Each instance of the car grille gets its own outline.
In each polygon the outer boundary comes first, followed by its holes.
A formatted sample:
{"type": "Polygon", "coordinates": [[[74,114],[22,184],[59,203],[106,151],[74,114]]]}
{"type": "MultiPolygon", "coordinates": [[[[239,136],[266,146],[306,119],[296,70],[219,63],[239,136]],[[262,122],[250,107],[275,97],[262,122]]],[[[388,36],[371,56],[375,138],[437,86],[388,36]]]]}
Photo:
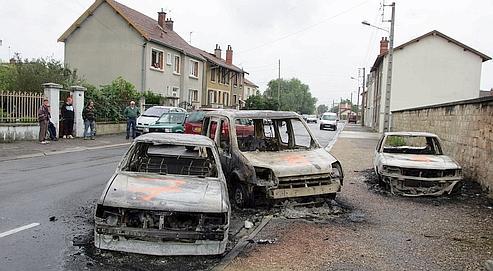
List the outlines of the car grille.
{"type": "Polygon", "coordinates": [[[418,177],[425,178],[433,178],[448,177],[452,177],[456,175],[456,170],[454,169],[441,170],[429,169],[420,169],[402,168],[401,171],[404,176],[418,177]]]}
{"type": "Polygon", "coordinates": [[[331,176],[329,172],[325,174],[317,174],[301,176],[280,177],[278,187],[281,188],[292,188],[309,187],[327,185],[331,184],[331,176]]]}

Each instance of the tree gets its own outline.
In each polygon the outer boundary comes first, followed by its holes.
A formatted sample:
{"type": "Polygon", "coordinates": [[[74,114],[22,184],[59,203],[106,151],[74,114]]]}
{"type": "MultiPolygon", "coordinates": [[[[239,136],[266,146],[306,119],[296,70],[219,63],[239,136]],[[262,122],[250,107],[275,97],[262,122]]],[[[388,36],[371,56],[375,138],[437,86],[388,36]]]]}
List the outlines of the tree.
{"type": "Polygon", "coordinates": [[[324,104],[320,104],[319,106],[318,104],[317,110],[317,114],[320,115],[321,115],[329,110],[328,106],[327,106],[324,104]]]}
{"type": "MultiPolygon", "coordinates": [[[[264,94],[267,99],[271,101],[270,106],[274,105],[273,100],[277,106],[278,96],[280,99],[280,110],[285,111],[294,111],[303,114],[312,114],[315,110],[315,106],[317,99],[311,95],[308,85],[304,84],[298,79],[294,78],[288,80],[280,79],[272,80],[268,83],[268,87],[264,94]],[[279,83],[281,91],[279,96],[278,95],[279,83]]],[[[277,110],[277,107],[271,109],[277,110]]]]}

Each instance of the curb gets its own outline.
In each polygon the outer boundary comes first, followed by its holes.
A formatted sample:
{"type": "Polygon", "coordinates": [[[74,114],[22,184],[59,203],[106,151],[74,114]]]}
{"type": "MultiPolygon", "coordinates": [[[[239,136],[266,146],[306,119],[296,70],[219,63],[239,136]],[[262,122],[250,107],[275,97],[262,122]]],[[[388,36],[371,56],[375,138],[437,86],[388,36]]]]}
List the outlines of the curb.
{"type": "Polygon", "coordinates": [[[338,129],[336,133],[332,139],[327,145],[325,148],[329,153],[336,142],[341,132],[342,132],[346,125],[345,121],[342,125],[343,126],[339,129],[338,129]]]}
{"type": "Polygon", "coordinates": [[[129,145],[133,142],[125,142],[127,143],[122,143],[107,145],[98,146],[86,147],[78,147],[66,149],[58,151],[48,152],[44,152],[31,154],[21,155],[20,156],[8,157],[4,159],[0,158],[0,162],[10,161],[15,160],[27,159],[31,158],[49,156],[68,153],[72,153],[90,150],[94,150],[110,148],[123,146],[128,145],[129,145]]]}

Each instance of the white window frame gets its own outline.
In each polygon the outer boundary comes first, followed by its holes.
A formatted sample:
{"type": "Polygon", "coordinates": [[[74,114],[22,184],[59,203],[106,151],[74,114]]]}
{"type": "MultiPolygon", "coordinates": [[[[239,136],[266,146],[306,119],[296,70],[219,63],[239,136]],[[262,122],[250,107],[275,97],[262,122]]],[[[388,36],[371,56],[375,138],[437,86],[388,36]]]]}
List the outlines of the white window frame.
{"type": "Polygon", "coordinates": [[[174,55],[173,68],[173,73],[177,75],[180,75],[181,74],[180,69],[181,71],[181,56],[177,55],[174,55]],[[178,57],[178,72],[177,69],[176,60],[178,57]]]}
{"type": "Polygon", "coordinates": [[[199,77],[199,61],[193,60],[195,59],[190,59],[190,73],[189,75],[190,77],[198,79],[199,77]],[[196,70],[196,74],[193,74],[193,71],[196,64],[197,69],[196,70]]]}
{"type": "Polygon", "coordinates": [[[174,97],[179,97],[180,95],[179,91],[180,93],[180,91],[179,87],[174,87],[174,85],[171,89],[171,96],[174,97]],[[174,95],[175,94],[177,95],[174,95]]]}
{"type": "Polygon", "coordinates": [[[153,48],[151,47],[150,68],[150,69],[160,71],[164,71],[164,51],[156,48],[153,48]],[[161,66],[163,67],[154,67],[152,61],[152,55],[154,51],[161,53],[161,66]]]}
{"type": "Polygon", "coordinates": [[[169,66],[173,65],[172,53],[171,55],[171,53],[167,53],[166,65],[167,64],[169,66]]]}

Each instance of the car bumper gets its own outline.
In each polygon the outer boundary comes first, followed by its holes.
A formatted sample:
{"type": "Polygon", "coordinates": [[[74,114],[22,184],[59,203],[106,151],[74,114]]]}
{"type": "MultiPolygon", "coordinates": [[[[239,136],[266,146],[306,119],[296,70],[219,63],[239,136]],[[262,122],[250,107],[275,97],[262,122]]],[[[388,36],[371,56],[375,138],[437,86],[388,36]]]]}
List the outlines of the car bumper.
{"type": "Polygon", "coordinates": [[[321,124],[321,127],[324,128],[334,129],[337,128],[337,125],[331,124],[321,124]]]}
{"type": "Polygon", "coordinates": [[[278,199],[299,197],[314,196],[319,195],[336,193],[341,191],[342,186],[339,180],[334,180],[329,184],[316,186],[312,186],[291,188],[275,188],[267,190],[267,196],[272,199],[278,199]]]}
{"type": "Polygon", "coordinates": [[[150,255],[164,256],[169,255],[216,255],[224,253],[227,244],[228,230],[220,233],[209,233],[203,234],[195,232],[172,233],[161,230],[157,231],[155,229],[154,234],[149,234],[148,230],[139,229],[103,228],[96,227],[95,232],[95,246],[100,249],[126,252],[150,255]],[[206,235],[210,236],[214,235],[212,239],[220,239],[218,240],[205,240],[201,239],[206,235]],[[184,240],[169,240],[182,238],[184,240]]]}
{"type": "Polygon", "coordinates": [[[386,174],[382,174],[382,179],[385,183],[389,184],[392,194],[399,194],[405,196],[415,197],[418,196],[439,196],[445,194],[451,194],[456,186],[463,180],[461,176],[452,177],[434,178],[423,178],[407,176],[403,176],[394,174],[386,174]]]}

